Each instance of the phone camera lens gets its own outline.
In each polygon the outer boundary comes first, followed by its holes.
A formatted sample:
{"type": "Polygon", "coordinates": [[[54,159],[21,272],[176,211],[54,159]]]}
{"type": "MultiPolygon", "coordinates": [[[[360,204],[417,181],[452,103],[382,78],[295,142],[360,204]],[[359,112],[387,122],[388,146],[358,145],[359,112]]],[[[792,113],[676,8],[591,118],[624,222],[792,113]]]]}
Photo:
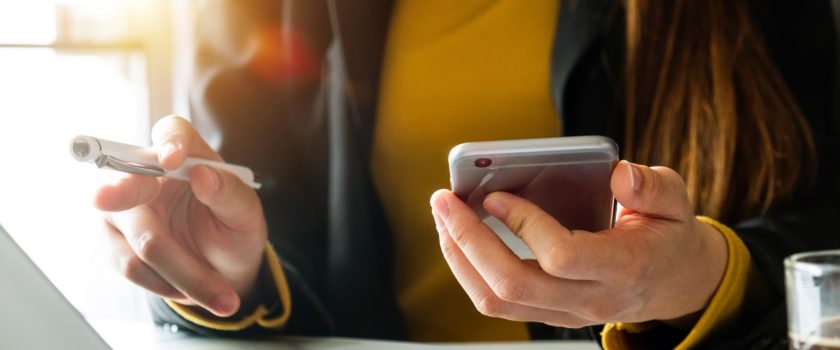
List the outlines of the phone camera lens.
{"type": "Polygon", "coordinates": [[[490,166],[492,163],[491,159],[485,158],[479,158],[474,161],[474,165],[479,168],[484,168],[490,166]]]}

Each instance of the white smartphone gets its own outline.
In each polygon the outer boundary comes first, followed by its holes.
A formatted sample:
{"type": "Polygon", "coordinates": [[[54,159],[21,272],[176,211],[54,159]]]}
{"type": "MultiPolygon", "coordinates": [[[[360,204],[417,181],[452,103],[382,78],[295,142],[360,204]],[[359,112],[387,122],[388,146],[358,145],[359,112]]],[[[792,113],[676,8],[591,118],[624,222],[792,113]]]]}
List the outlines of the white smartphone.
{"type": "Polygon", "coordinates": [[[618,147],[611,138],[600,136],[574,136],[553,138],[476,142],[460,144],[451,150],[449,156],[450,179],[453,192],[466,202],[489,225],[516,254],[523,258],[532,258],[533,254],[520,240],[495,218],[489,217],[483,208],[483,202],[486,195],[496,191],[510,192],[533,202],[568,228],[595,232],[610,228],[613,222],[615,202],[610,186],[611,173],[618,160],[618,147]]]}

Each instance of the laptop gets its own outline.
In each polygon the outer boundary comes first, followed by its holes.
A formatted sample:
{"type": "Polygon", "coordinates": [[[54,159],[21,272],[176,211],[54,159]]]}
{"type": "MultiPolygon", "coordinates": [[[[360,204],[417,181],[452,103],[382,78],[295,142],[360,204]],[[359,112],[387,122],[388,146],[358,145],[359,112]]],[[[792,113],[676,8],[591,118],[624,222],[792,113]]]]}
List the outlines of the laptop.
{"type": "Polygon", "coordinates": [[[110,349],[106,342],[100,337],[81,315],[25,254],[6,231],[0,225],[0,349],[78,349],[101,350],[110,349]]]}

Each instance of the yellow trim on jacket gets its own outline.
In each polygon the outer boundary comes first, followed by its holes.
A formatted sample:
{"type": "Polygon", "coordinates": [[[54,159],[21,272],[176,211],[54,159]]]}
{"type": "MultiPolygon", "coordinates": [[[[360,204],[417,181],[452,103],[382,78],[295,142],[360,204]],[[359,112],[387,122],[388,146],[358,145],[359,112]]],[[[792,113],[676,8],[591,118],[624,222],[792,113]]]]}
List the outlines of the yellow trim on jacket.
{"type": "MultiPolygon", "coordinates": [[[[720,285],[705,310],[693,327],[674,349],[688,349],[695,348],[707,340],[713,338],[716,333],[725,330],[735,319],[744,304],[748,278],[752,271],[750,254],[745,245],[733,230],[721,223],[708,217],[698,216],[698,220],[713,227],[723,235],[728,247],[728,259],[725,272],[720,285]]],[[[658,326],[655,322],[637,323],[612,323],[605,325],[602,335],[602,343],[605,350],[631,349],[642,346],[632,335],[650,331],[658,326]]]]}
{"type": "Polygon", "coordinates": [[[182,317],[188,321],[203,327],[223,331],[237,331],[245,329],[255,324],[264,328],[275,329],[283,328],[290,316],[292,303],[287,281],[277,254],[270,242],[267,242],[265,254],[266,260],[280,298],[280,304],[283,308],[283,312],[280,315],[273,318],[266,317],[272,313],[272,310],[263,305],[259,305],[253,313],[238,320],[227,320],[209,319],[195,312],[188,307],[179,304],[171,300],[165,300],[166,304],[182,317]]]}

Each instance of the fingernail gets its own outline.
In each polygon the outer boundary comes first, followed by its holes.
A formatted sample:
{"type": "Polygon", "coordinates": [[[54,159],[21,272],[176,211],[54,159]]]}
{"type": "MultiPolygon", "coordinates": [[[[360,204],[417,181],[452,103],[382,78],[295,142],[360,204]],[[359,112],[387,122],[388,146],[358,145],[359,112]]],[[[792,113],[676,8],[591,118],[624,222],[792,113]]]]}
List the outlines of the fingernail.
{"type": "Polygon", "coordinates": [[[159,148],[158,152],[158,156],[159,160],[161,160],[165,159],[172,154],[177,151],[179,147],[175,144],[172,142],[166,142],[159,148]]]}
{"type": "Polygon", "coordinates": [[[238,295],[232,292],[228,292],[220,295],[215,298],[212,303],[212,307],[219,313],[226,315],[232,314],[236,311],[238,300],[238,295]]]}
{"type": "Polygon", "coordinates": [[[434,210],[438,215],[442,221],[446,221],[448,217],[448,204],[445,199],[442,199],[440,194],[437,191],[433,196],[431,200],[431,204],[434,210]]]}
{"type": "Polygon", "coordinates": [[[628,166],[630,181],[630,187],[633,191],[638,192],[641,188],[643,179],[642,175],[640,171],[635,164],[626,161],[628,166]]]}
{"type": "Polygon", "coordinates": [[[492,215],[497,218],[502,220],[507,217],[508,211],[508,207],[500,200],[494,195],[489,195],[484,202],[485,209],[492,215]]]}

